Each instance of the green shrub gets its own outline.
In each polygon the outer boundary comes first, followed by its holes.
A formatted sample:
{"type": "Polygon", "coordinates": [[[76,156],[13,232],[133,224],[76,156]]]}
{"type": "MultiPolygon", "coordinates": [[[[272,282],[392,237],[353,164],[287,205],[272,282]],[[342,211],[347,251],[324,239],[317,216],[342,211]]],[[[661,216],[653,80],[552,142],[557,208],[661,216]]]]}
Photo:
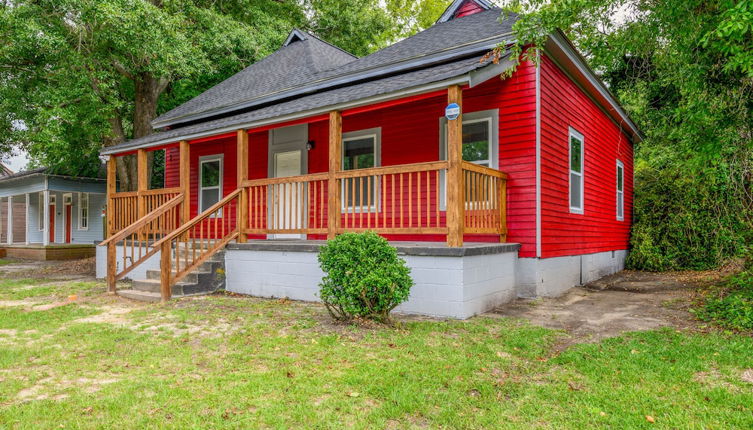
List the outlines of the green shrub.
{"type": "Polygon", "coordinates": [[[390,246],[386,240],[373,232],[364,233],[348,233],[340,235],[323,246],[317,258],[325,275],[320,284],[320,296],[333,318],[340,320],[349,320],[356,317],[388,322],[390,312],[401,303],[407,300],[413,282],[410,276],[410,270],[403,259],[398,257],[396,249],[390,246]]]}
{"type": "Polygon", "coordinates": [[[748,269],[730,278],[725,285],[711,291],[709,295],[701,302],[700,307],[694,310],[696,314],[701,320],[713,322],[723,327],[735,330],[748,331],[753,331],[753,264],[748,269]]]}

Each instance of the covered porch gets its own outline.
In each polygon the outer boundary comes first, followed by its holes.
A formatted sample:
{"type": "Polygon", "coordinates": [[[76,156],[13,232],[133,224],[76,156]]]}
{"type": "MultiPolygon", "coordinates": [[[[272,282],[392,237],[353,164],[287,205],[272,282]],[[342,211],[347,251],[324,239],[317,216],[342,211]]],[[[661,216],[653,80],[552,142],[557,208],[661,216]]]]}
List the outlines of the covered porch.
{"type": "Polygon", "coordinates": [[[94,244],[104,236],[104,230],[101,214],[106,198],[104,180],[95,178],[80,178],[48,174],[42,169],[19,173],[0,180],[0,248],[4,248],[8,256],[18,258],[44,260],[58,260],[88,257],[95,255],[94,244]]]}
{"type": "Polygon", "coordinates": [[[318,114],[292,121],[277,121],[272,124],[114,155],[108,159],[108,240],[102,244],[110,247],[108,267],[117,267],[108,277],[112,287],[134,267],[161,251],[163,273],[168,273],[165,290],[230,242],[244,243],[250,240],[323,240],[345,232],[374,231],[393,241],[443,242],[449,248],[461,247],[467,242],[507,242],[507,175],[499,170],[499,147],[500,115],[498,101],[488,96],[501,84],[493,81],[470,90],[464,105],[463,88],[459,85],[402,98],[318,114]],[[138,190],[118,192],[116,185],[116,156],[136,156],[138,168],[138,190]],[[148,151],[164,150],[165,176],[163,188],[149,189],[148,151]],[[466,115],[450,121],[443,117],[446,105],[457,103],[466,115]]]}

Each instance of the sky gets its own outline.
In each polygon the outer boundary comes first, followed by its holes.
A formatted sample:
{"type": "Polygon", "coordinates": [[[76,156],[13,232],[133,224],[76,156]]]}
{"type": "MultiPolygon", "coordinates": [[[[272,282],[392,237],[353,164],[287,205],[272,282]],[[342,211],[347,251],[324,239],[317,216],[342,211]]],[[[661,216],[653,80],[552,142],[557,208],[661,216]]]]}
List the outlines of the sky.
{"type": "Polygon", "coordinates": [[[18,172],[24,170],[29,160],[26,155],[23,151],[14,151],[14,155],[3,157],[0,161],[14,172],[18,172]]]}

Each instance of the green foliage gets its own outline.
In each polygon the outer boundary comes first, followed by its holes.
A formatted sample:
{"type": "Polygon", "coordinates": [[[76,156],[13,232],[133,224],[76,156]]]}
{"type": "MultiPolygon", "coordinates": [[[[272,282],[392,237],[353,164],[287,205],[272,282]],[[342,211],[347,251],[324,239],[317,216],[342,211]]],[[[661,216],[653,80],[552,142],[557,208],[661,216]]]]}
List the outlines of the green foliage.
{"type": "Polygon", "coordinates": [[[721,326],[734,330],[753,331],[753,263],[747,269],[728,280],[726,284],[711,291],[709,296],[705,297],[694,311],[699,318],[706,321],[712,321],[721,326]]]}
{"type": "Polygon", "coordinates": [[[753,71],[753,20],[753,0],[672,0],[659,2],[647,0],[572,0],[560,2],[512,0],[506,3],[509,10],[526,13],[515,25],[517,43],[513,44],[513,58],[536,59],[536,49],[526,49],[529,42],[538,47],[553,30],[562,29],[586,56],[593,69],[599,72],[645,135],[645,139],[636,146],[635,222],[630,263],[634,268],[656,270],[715,267],[727,259],[743,254],[751,244],[753,225],[753,71]]]}
{"type": "Polygon", "coordinates": [[[333,318],[340,320],[349,320],[355,317],[371,319],[383,322],[389,321],[389,313],[398,305],[407,300],[413,282],[410,276],[410,270],[403,259],[398,257],[396,249],[390,246],[386,240],[373,232],[364,233],[347,233],[330,240],[320,251],[318,259],[325,276],[320,284],[320,296],[333,318]]]}

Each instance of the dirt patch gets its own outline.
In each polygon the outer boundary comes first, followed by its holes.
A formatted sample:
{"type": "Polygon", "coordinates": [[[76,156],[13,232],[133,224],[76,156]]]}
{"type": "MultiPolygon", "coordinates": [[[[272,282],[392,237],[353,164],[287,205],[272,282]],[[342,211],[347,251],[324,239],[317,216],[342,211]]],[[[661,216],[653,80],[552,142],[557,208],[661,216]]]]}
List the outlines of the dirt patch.
{"type": "Polygon", "coordinates": [[[743,381],[748,383],[753,384],[753,369],[747,369],[742,373],[741,378],[743,381]]]}
{"type": "Polygon", "coordinates": [[[0,275],[6,279],[32,278],[37,279],[41,278],[63,280],[93,280],[95,276],[96,259],[93,257],[84,259],[63,261],[49,261],[15,260],[10,264],[0,266],[0,275]]]}
{"type": "Polygon", "coordinates": [[[43,400],[47,399],[60,400],[67,398],[69,394],[59,392],[65,390],[72,388],[76,388],[90,394],[101,390],[103,386],[117,382],[119,379],[109,378],[83,378],[56,380],[53,378],[49,377],[39,381],[34,385],[19,391],[16,397],[20,401],[43,400]]]}
{"type": "Polygon", "coordinates": [[[525,319],[535,324],[549,328],[565,330],[571,336],[567,344],[582,342],[595,342],[605,338],[617,336],[624,332],[656,329],[662,327],[672,327],[680,329],[697,329],[701,327],[688,310],[691,301],[697,289],[707,282],[714,282],[715,276],[710,272],[693,276],[681,273],[655,273],[624,271],[583,287],[573,288],[560,297],[525,300],[521,299],[496,309],[491,314],[525,319]]]}

